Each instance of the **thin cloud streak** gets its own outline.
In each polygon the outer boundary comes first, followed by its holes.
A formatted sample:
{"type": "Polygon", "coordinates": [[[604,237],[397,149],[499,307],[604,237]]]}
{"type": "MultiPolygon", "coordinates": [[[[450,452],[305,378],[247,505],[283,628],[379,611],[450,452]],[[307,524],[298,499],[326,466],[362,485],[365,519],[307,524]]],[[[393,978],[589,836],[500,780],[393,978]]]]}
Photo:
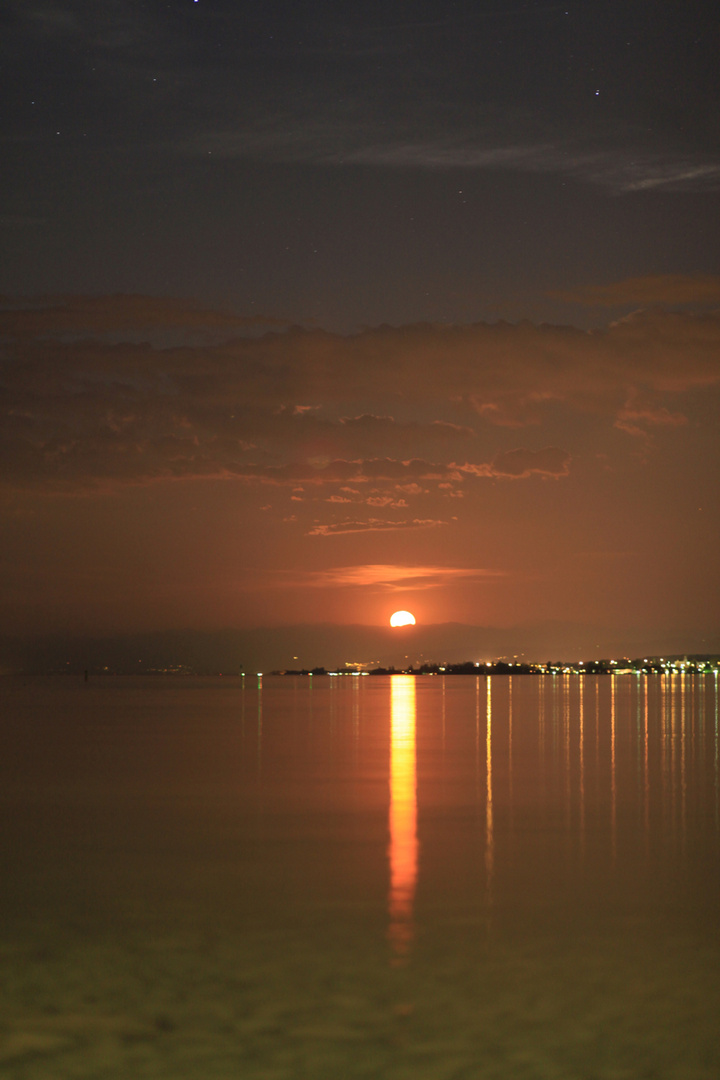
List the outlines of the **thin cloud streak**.
{"type": "Polygon", "coordinates": [[[528,140],[524,135],[508,140],[499,130],[514,126],[512,121],[480,133],[476,131],[415,135],[401,127],[389,135],[387,126],[347,117],[318,117],[316,112],[310,119],[282,114],[261,126],[200,132],[173,145],[178,152],[196,156],[245,160],[337,166],[364,165],[378,168],[432,170],[508,170],[569,176],[622,194],[650,190],[700,192],[720,189],[720,159],[674,152],[671,148],[662,154],[639,146],[601,146],[589,151],[569,137],[528,140]]]}
{"type": "Polygon", "coordinates": [[[330,536],[363,532],[392,531],[410,529],[424,529],[447,525],[447,521],[432,519],[417,519],[401,521],[390,521],[372,518],[366,521],[349,521],[326,524],[317,524],[305,534],[309,536],[330,536]]]}
{"type": "Polygon", "coordinates": [[[363,564],[354,566],[334,567],[301,575],[293,574],[293,578],[306,587],[350,587],[365,588],[377,586],[390,591],[395,591],[437,588],[454,581],[479,581],[507,576],[505,571],[487,569],[435,566],[407,566],[388,564],[363,564]]]}
{"type": "Polygon", "coordinates": [[[655,305],[720,304],[720,275],[652,275],[630,278],[602,285],[589,285],[570,290],[549,291],[548,296],[566,302],[593,307],[613,307],[631,305],[646,306],[655,305]]]}
{"type": "Polygon", "coordinates": [[[556,477],[568,475],[571,456],[568,452],[556,447],[548,447],[536,452],[522,448],[513,449],[499,456],[489,465],[480,465],[467,463],[455,466],[460,474],[478,477],[506,477],[515,479],[528,478],[534,474],[556,477]]]}

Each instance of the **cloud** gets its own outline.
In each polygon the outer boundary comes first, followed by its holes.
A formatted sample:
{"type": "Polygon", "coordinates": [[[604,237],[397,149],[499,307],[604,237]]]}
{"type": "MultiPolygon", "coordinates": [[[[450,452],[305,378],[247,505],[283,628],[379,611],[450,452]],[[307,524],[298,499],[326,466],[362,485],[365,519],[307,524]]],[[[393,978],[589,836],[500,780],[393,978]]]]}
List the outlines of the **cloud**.
{"type": "Polygon", "coordinates": [[[295,327],[258,333],[254,327],[234,326],[235,316],[189,308],[176,301],[115,297],[75,299],[69,304],[25,301],[0,311],[5,338],[0,363],[0,464],[5,485],[64,491],[194,477],[233,477],[249,483],[279,488],[307,484],[309,492],[372,488],[363,498],[423,498],[440,483],[456,485],[490,477],[565,476],[574,451],[563,430],[572,417],[610,431],[614,425],[650,428],[659,436],[720,389],[720,314],[651,309],[592,332],[566,326],[492,324],[383,326],[348,335],[295,327]],[[224,325],[234,332],[230,339],[161,346],[136,339],[142,325],[155,318],[147,338],[171,324],[191,326],[194,335],[224,325]],[[511,446],[507,435],[514,429],[534,432],[511,446]]]}
{"type": "Polygon", "coordinates": [[[77,1],[49,0],[39,3],[34,0],[9,0],[17,19],[25,21],[25,29],[41,39],[49,39],[59,47],[81,42],[94,49],[95,64],[104,54],[115,53],[127,64],[127,49],[135,49],[134,62],[152,36],[151,17],[145,6],[132,3],[87,4],[77,1]]]}
{"type": "Polygon", "coordinates": [[[192,301],[174,298],[160,298],[134,294],[115,294],[107,296],[51,295],[28,298],[0,295],[0,337],[26,338],[67,335],[89,337],[117,332],[140,331],[160,328],[241,331],[257,327],[288,326],[284,321],[256,316],[242,317],[226,312],[202,308],[192,301]]]}
{"type": "Polygon", "coordinates": [[[378,438],[384,435],[397,436],[398,433],[406,433],[415,438],[421,435],[425,438],[450,439],[461,437],[474,438],[476,433],[469,427],[445,421],[433,420],[428,425],[415,422],[400,423],[390,416],[376,416],[369,413],[354,417],[342,417],[339,422],[349,431],[355,431],[378,438]]]}
{"type": "Polygon", "coordinates": [[[394,500],[392,496],[384,495],[377,495],[375,496],[369,496],[364,502],[369,506],[378,507],[390,506],[394,508],[407,508],[408,504],[406,500],[402,499],[398,500],[394,500]]]}
{"type": "Polygon", "coordinates": [[[534,452],[523,448],[512,450],[498,456],[494,461],[492,467],[493,475],[503,477],[526,478],[534,474],[557,477],[568,475],[571,457],[569,453],[556,447],[548,447],[534,452]]]}
{"type": "Polygon", "coordinates": [[[639,436],[649,441],[650,436],[647,428],[670,427],[679,427],[687,424],[688,420],[684,413],[671,413],[666,407],[657,405],[650,401],[639,400],[638,395],[633,395],[619,412],[615,422],[615,427],[633,436],[639,436]]]}
{"type": "Polygon", "coordinates": [[[598,143],[588,148],[584,135],[567,130],[561,137],[536,116],[534,124],[508,110],[501,116],[487,117],[485,122],[467,126],[427,113],[421,128],[409,117],[384,115],[381,121],[359,106],[336,109],[315,101],[308,113],[289,108],[255,117],[253,124],[199,131],[177,142],[179,152],[195,156],[336,166],[361,165],[387,169],[492,171],[503,170],[564,175],[620,193],[654,190],[671,191],[714,191],[720,189],[720,157],[698,150],[690,153],[669,148],[662,153],[637,141],[635,132],[624,133],[622,144],[598,143]]]}
{"type": "Polygon", "coordinates": [[[367,521],[350,521],[327,524],[318,523],[306,533],[310,536],[327,536],[361,532],[390,531],[405,529],[415,529],[435,527],[448,524],[446,521],[431,519],[417,519],[401,521],[390,521],[372,518],[367,521]]]}
{"type": "Polygon", "coordinates": [[[478,581],[506,576],[504,572],[490,569],[434,566],[411,566],[388,564],[360,564],[310,572],[301,576],[301,584],[310,587],[352,587],[365,588],[377,586],[393,592],[411,588],[415,590],[434,588],[456,581],[478,581]]]}
{"type": "MultiPolygon", "coordinates": [[[[536,452],[522,447],[499,454],[492,463],[475,464],[471,463],[455,464],[450,467],[455,473],[455,478],[462,479],[469,477],[488,478],[488,477],[521,479],[536,475],[559,477],[568,475],[571,456],[568,452],[556,447],[547,447],[536,452]]],[[[451,485],[443,483],[440,487],[450,487],[451,485]]]]}
{"type": "Polygon", "coordinates": [[[16,6],[16,10],[30,20],[45,34],[50,36],[80,33],[81,24],[75,12],[66,6],[55,3],[51,4],[26,3],[16,6]]]}
{"type": "MultiPolygon", "coordinates": [[[[389,459],[372,459],[352,461],[336,459],[320,463],[309,461],[277,466],[273,465],[262,465],[250,462],[246,465],[239,464],[225,466],[235,477],[273,486],[294,486],[299,483],[312,487],[344,484],[349,480],[356,484],[376,483],[380,481],[393,482],[399,478],[418,477],[428,480],[440,480],[449,475],[456,476],[456,466],[429,462],[419,459],[404,461],[389,459]]],[[[363,499],[370,504],[380,505],[388,501],[385,497],[370,496],[363,499]]]]}
{"type": "Polygon", "coordinates": [[[563,301],[594,307],[612,307],[630,305],[649,306],[653,305],[720,304],[720,275],[652,275],[642,277],[629,278],[604,285],[591,285],[572,290],[551,292],[549,296],[563,301]]]}

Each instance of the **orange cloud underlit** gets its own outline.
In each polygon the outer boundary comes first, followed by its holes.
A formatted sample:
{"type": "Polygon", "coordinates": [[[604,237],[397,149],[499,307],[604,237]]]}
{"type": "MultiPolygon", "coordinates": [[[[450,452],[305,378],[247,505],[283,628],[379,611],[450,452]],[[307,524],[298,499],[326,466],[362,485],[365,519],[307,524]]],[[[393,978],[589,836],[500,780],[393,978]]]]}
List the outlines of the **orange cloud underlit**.
{"type": "Polygon", "coordinates": [[[450,581],[491,579],[504,576],[502,571],[491,569],[432,566],[408,566],[385,564],[366,564],[351,566],[335,567],[302,575],[300,580],[304,586],[317,587],[360,587],[381,586],[390,590],[437,588],[450,581]]]}

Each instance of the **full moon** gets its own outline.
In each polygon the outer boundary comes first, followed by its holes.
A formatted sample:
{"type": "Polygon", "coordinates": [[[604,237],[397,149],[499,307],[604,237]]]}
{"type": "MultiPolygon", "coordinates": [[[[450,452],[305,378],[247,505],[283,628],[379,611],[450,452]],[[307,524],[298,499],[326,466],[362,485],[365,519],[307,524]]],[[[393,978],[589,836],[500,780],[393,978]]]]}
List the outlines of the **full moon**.
{"type": "Polygon", "coordinates": [[[415,617],[409,611],[397,611],[390,617],[390,625],[394,627],[409,625],[414,625],[416,622],[415,617]]]}

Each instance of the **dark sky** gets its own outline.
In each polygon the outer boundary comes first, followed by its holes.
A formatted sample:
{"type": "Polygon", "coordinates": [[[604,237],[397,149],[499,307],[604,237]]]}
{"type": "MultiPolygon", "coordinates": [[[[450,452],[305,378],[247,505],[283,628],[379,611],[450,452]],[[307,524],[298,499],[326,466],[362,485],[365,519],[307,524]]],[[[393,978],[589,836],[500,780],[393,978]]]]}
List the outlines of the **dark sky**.
{"type": "Polygon", "coordinates": [[[5,0],[0,31],[3,118],[0,193],[3,528],[0,538],[0,615],[19,632],[104,632],[319,622],[383,624],[394,607],[410,607],[424,621],[519,628],[549,620],[598,628],[598,648],[632,629],[633,639],[720,648],[717,491],[720,316],[720,21],[714,4],[693,2],[280,3],[5,0]]]}
{"type": "Polygon", "coordinates": [[[715,272],[720,236],[717,208],[720,24],[713,4],[590,0],[579,3],[239,3],[235,0],[178,0],[172,3],[9,0],[3,7],[2,97],[7,106],[2,198],[6,257],[0,285],[5,292],[144,292],[185,297],[342,330],[385,322],[563,316],[546,292],[647,274],[715,272]]]}

